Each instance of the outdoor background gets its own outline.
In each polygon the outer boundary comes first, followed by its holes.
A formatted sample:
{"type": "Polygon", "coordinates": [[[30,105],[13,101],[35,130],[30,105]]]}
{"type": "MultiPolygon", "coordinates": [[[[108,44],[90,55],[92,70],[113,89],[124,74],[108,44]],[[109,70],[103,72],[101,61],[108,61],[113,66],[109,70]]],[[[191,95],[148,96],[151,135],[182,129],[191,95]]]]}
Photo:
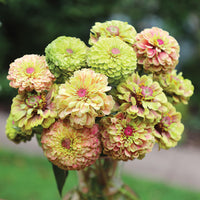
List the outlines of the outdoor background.
{"type": "MultiPolygon", "coordinates": [[[[81,38],[88,45],[89,33],[90,28],[97,22],[103,22],[107,20],[120,20],[125,21],[134,26],[138,33],[146,28],[150,28],[156,26],[168,31],[178,42],[180,46],[180,60],[177,69],[183,72],[183,77],[191,80],[195,88],[194,94],[190,100],[188,106],[177,106],[183,115],[183,122],[185,125],[185,131],[182,140],[179,145],[183,149],[191,147],[200,152],[200,64],[200,1],[196,0],[167,0],[169,1],[156,0],[65,0],[0,0],[0,94],[0,105],[1,119],[6,118],[9,111],[12,99],[16,94],[16,90],[9,87],[9,83],[6,78],[10,63],[26,54],[36,54],[43,55],[45,47],[53,40],[59,36],[63,35],[81,38]]],[[[7,150],[2,155],[9,155],[7,145],[3,138],[4,144],[1,143],[2,134],[4,134],[4,123],[1,127],[0,137],[0,151],[7,150]]],[[[200,154],[195,154],[191,151],[189,157],[200,154]]],[[[193,159],[200,160],[200,155],[193,159]]],[[[2,186],[0,181],[0,192],[2,186]]],[[[195,163],[188,163],[189,166],[195,163]]],[[[0,157],[0,167],[1,165],[1,155],[0,157]]],[[[160,154],[164,153],[161,150],[160,154]]]]}

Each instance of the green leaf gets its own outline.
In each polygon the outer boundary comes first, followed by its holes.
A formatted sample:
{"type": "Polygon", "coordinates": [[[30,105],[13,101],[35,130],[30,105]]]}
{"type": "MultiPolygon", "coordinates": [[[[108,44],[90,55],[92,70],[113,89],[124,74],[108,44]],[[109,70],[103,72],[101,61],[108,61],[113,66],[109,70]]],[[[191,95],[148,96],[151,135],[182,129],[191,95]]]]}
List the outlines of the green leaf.
{"type": "Polygon", "coordinates": [[[62,196],[62,192],[66,179],[68,175],[68,171],[60,169],[60,168],[53,164],[52,165],[54,174],[56,181],[57,187],[61,198],[62,196]]]}

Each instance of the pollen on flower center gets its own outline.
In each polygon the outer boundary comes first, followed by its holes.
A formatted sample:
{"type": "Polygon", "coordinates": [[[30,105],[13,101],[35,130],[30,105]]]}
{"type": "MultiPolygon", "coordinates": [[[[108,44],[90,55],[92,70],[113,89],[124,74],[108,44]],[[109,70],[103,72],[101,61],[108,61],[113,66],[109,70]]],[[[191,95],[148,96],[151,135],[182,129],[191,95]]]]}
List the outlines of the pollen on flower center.
{"type": "Polygon", "coordinates": [[[119,35],[119,28],[116,26],[110,26],[106,28],[111,34],[112,35],[119,35]]]}
{"type": "Polygon", "coordinates": [[[111,53],[115,55],[120,54],[120,50],[118,48],[114,48],[110,51],[113,52],[111,53]]]}
{"type": "Polygon", "coordinates": [[[64,138],[61,143],[62,147],[67,148],[65,149],[70,149],[70,145],[71,141],[69,138],[64,138]]]}
{"type": "Polygon", "coordinates": [[[88,90],[82,88],[80,89],[79,89],[77,93],[79,97],[84,97],[86,95],[87,91],[88,90]]]}
{"type": "Polygon", "coordinates": [[[132,136],[133,130],[130,126],[127,126],[124,131],[124,134],[127,136],[132,136]]]}
{"type": "Polygon", "coordinates": [[[67,53],[72,54],[73,52],[73,50],[71,49],[66,49],[67,53]]]}
{"type": "Polygon", "coordinates": [[[31,74],[36,70],[32,67],[28,67],[27,69],[26,67],[26,73],[31,74]]]}
{"type": "Polygon", "coordinates": [[[163,45],[164,43],[165,42],[161,39],[157,39],[157,41],[159,45],[163,45]]]}

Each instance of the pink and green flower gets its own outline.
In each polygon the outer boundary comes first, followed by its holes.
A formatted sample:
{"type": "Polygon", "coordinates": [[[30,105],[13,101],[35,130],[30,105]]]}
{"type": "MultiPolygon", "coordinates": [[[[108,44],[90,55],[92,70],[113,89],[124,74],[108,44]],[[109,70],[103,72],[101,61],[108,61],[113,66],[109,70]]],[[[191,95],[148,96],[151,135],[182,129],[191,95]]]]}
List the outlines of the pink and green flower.
{"type": "Polygon", "coordinates": [[[112,117],[106,117],[101,120],[100,123],[102,125],[101,132],[102,137],[101,138],[103,145],[103,153],[114,159],[119,160],[127,161],[128,160],[132,160],[136,158],[141,159],[145,156],[145,154],[151,151],[155,141],[153,136],[154,128],[151,124],[142,120],[138,118],[132,119],[128,117],[123,113],[119,113],[112,117]]]}
{"type": "Polygon", "coordinates": [[[145,70],[150,72],[157,73],[166,73],[171,71],[174,69],[178,62],[180,48],[177,41],[171,36],[170,37],[169,33],[159,28],[155,27],[154,27],[150,29],[146,29],[140,33],[139,32],[136,36],[136,41],[134,45],[133,44],[134,49],[137,54],[138,63],[142,65],[145,70]]]}
{"type": "Polygon", "coordinates": [[[13,120],[17,123],[18,127],[22,129],[22,131],[28,131],[35,127],[39,126],[40,125],[45,128],[47,128],[54,122],[57,115],[55,104],[53,101],[56,91],[56,86],[54,85],[49,92],[45,91],[40,93],[34,92],[29,92],[21,94],[18,94],[13,100],[13,102],[11,108],[11,113],[13,117],[13,120]]]}
{"type": "Polygon", "coordinates": [[[154,75],[154,80],[158,81],[162,88],[163,88],[164,92],[171,96],[172,96],[174,102],[177,103],[181,102],[185,104],[188,104],[188,102],[194,91],[194,86],[193,86],[191,81],[187,79],[184,79],[181,72],[178,75],[176,70],[174,70],[170,73],[166,74],[154,75]]]}
{"type": "Polygon", "coordinates": [[[181,113],[177,112],[175,108],[171,103],[167,103],[168,111],[168,112],[162,114],[162,116],[160,122],[155,125],[155,132],[153,132],[157,143],[158,143],[160,148],[167,149],[171,148],[176,146],[178,141],[181,139],[181,136],[184,130],[184,126],[181,122],[181,113]]]}
{"type": "Polygon", "coordinates": [[[17,59],[12,63],[10,65],[9,71],[9,75],[7,77],[9,81],[10,79],[10,86],[14,88],[18,88],[19,93],[21,93],[24,91],[30,92],[34,90],[38,92],[41,92],[45,90],[49,90],[51,87],[55,79],[54,75],[50,72],[46,62],[44,56],[32,55],[26,55],[22,57],[17,59]]]}
{"type": "Polygon", "coordinates": [[[94,124],[91,129],[87,128],[81,129],[76,129],[70,126],[70,122],[66,121],[59,120],[52,124],[50,128],[44,130],[42,134],[41,141],[43,150],[46,157],[55,165],[64,170],[79,170],[91,165],[98,159],[101,152],[101,146],[100,142],[98,129],[98,125],[94,124]]]}
{"type": "Polygon", "coordinates": [[[123,82],[119,84],[117,88],[118,92],[118,97],[120,101],[121,105],[120,104],[120,109],[122,112],[126,112],[131,118],[142,117],[140,118],[151,120],[151,122],[159,120],[163,111],[164,113],[167,109],[165,105],[167,101],[167,99],[160,86],[157,82],[153,82],[152,78],[149,76],[144,75],[140,77],[138,74],[133,73],[130,77],[123,82]]]}

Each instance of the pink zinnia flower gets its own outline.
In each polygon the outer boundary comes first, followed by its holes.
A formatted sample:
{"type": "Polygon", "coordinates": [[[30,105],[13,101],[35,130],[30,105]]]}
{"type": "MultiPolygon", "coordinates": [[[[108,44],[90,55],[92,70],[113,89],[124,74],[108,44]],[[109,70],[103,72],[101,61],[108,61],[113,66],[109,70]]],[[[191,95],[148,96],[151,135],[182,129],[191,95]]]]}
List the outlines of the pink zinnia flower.
{"type": "Polygon", "coordinates": [[[150,29],[146,29],[140,33],[139,32],[136,36],[136,41],[134,45],[133,46],[137,54],[138,62],[139,64],[143,65],[144,69],[151,72],[165,72],[163,73],[170,71],[174,69],[178,62],[180,48],[176,40],[168,34],[168,32],[156,27],[154,27],[150,29]]]}
{"type": "Polygon", "coordinates": [[[145,156],[145,154],[151,151],[155,141],[153,136],[154,128],[151,124],[145,121],[138,118],[134,119],[129,118],[123,113],[119,113],[112,117],[107,117],[103,118],[100,122],[102,125],[101,132],[102,138],[101,138],[103,145],[103,152],[114,159],[121,160],[132,160],[136,158],[141,159],[145,156]]]}
{"type": "Polygon", "coordinates": [[[49,129],[45,129],[42,134],[41,141],[43,150],[46,157],[55,165],[62,169],[67,170],[79,170],[91,165],[98,159],[101,152],[101,147],[99,138],[98,125],[95,124],[91,129],[87,128],[81,129],[75,129],[71,127],[68,121],[63,122],[62,120],[57,120],[49,129]]]}
{"type": "Polygon", "coordinates": [[[7,77],[11,82],[10,81],[10,86],[14,88],[18,88],[19,93],[21,93],[26,90],[30,92],[30,91],[34,90],[38,92],[44,91],[45,90],[49,90],[52,85],[54,80],[55,80],[54,75],[50,72],[46,62],[44,56],[34,55],[26,55],[22,57],[17,59],[12,63],[10,65],[9,71],[9,75],[7,77]]]}

